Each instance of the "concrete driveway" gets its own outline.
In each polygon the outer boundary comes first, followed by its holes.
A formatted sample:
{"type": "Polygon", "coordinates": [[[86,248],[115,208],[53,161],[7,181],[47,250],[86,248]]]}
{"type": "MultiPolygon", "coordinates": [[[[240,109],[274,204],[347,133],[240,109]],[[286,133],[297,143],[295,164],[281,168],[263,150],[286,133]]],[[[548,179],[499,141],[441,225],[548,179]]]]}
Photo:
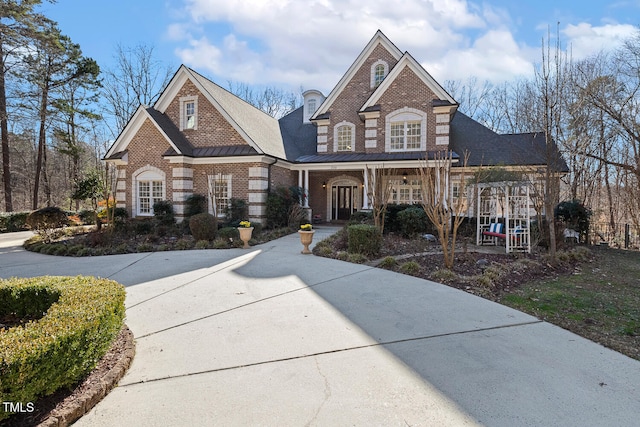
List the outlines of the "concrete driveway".
{"type": "MultiPolygon", "coordinates": [[[[637,426],[640,415],[640,363],[531,316],[439,284],[370,267],[302,254],[297,234],[246,250],[207,250],[151,253],[83,258],[63,258],[23,252],[18,245],[25,237],[16,234],[0,236],[0,277],[87,274],[112,278],[127,286],[127,323],[136,337],[137,353],[132,366],[117,388],[75,425],[84,426],[245,426],[332,426],[336,425],[379,426],[637,426]]],[[[315,242],[336,231],[329,227],[318,227],[315,242]]]]}

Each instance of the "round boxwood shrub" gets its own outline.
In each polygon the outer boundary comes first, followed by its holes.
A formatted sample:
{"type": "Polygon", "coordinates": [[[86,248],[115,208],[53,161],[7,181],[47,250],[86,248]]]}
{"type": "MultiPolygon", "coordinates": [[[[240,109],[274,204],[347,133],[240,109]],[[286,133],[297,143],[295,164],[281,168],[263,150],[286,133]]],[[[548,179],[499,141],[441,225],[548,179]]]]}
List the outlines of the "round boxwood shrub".
{"type": "Polygon", "coordinates": [[[397,213],[396,220],[401,234],[405,237],[413,237],[419,234],[423,234],[431,231],[431,224],[424,210],[420,207],[416,206],[412,206],[397,213]]]}
{"type": "Polygon", "coordinates": [[[201,213],[191,217],[189,220],[189,226],[192,236],[196,241],[203,240],[211,241],[215,239],[217,230],[217,219],[215,216],[208,213],[201,213]]]}
{"type": "Polygon", "coordinates": [[[347,230],[348,236],[348,253],[356,253],[368,256],[375,256],[379,254],[382,246],[382,236],[378,228],[374,226],[365,224],[357,224],[348,226],[347,230]]]}
{"type": "MultiPolygon", "coordinates": [[[[63,387],[71,387],[91,371],[108,350],[123,325],[125,292],[123,286],[111,280],[78,276],[74,277],[43,277],[0,280],[0,315],[11,315],[15,317],[35,319],[21,326],[15,326],[0,332],[0,376],[2,383],[0,390],[0,402],[28,402],[50,394],[63,387]]],[[[7,418],[10,414],[0,410],[0,420],[7,418]]]]}
{"type": "Polygon", "coordinates": [[[154,216],[161,224],[170,225],[175,224],[175,214],[172,202],[167,200],[154,202],[153,207],[154,216]]]}

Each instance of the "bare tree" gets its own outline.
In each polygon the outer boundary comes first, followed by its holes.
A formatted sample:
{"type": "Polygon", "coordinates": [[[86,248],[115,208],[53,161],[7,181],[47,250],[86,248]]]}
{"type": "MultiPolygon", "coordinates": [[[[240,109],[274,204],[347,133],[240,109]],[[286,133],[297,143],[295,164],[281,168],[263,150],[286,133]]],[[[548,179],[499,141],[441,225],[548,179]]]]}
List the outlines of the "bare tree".
{"type": "Polygon", "coordinates": [[[368,182],[366,197],[369,199],[374,221],[374,226],[383,234],[387,206],[392,194],[393,186],[392,177],[397,174],[396,170],[391,168],[387,168],[382,165],[379,167],[372,167],[366,166],[364,172],[366,181],[368,182]]]}
{"type": "Polygon", "coordinates": [[[301,99],[300,95],[271,86],[267,86],[262,88],[256,87],[252,87],[244,83],[236,83],[229,80],[228,87],[230,92],[271,116],[275,118],[280,118],[297,108],[301,105],[301,99]]]}
{"type": "Polygon", "coordinates": [[[107,120],[106,124],[109,128],[113,137],[117,136],[124,128],[131,117],[140,105],[151,105],[157,100],[165,86],[167,85],[173,74],[172,68],[164,65],[158,60],[154,58],[154,48],[146,45],[137,45],[133,47],[125,47],[117,44],[115,57],[116,63],[115,68],[104,70],[103,89],[102,94],[105,101],[105,115],[114,121],[107,120]]]}
{"type": "Polygon", "coordinates": [[[614,125],[618,135],[611,133],[611,137],[598,140],[584,151],[586,155],[620,171],[622,187],[631,197],[627,197],[627,211],[636,225],[640,223],[640,70],[640,31],[624,43],[618,50],[608,55],[603,54],[579,65],[580,78],[577,82],[583,101],[599,111],[602,115],[602,121],[614,125]]]}
{"type": "Polygon", "coordinates": [[[453,158],[452,153],[441,151],[436,154],[434,168],[425,163],[420,169],[422,200],[421,204],[427,216],[437,229],[438,237],[442,247],[445,268],[452,269],[454,265],[456,240],[458,229],[464,220],[467,208],[464,195],[466,191],[466,176],[465,172],[469,154],[465,153],[463,164],[456,175],[459,181],[459,197],[453,198],[450,190],[453,176],[452,169],[453,158]]]}

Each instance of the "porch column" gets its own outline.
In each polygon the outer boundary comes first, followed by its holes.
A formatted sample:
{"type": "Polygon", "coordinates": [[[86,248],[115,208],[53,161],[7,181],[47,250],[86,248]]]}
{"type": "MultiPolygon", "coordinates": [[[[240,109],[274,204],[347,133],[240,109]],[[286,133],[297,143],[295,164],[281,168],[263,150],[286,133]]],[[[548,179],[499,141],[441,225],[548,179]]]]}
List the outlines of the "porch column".
{"type": "Polygon", "coordinates": [[[304,170],[304,204],[303,208],[309,208],[309,170],[307,169],[308,170],[304,170]]]}
{"type": "MultiPolygon", "coordinates": [[[[299,188],[303,188],[303,172],[304,171],[300,170],[298,172],[298,186],[299,188]]],[[[304,203],[302,199],[301,199],[299,204],[301,205],[299,206],[303,206],[304,203]]]]}
{"type": "Polygon", "coordinates": [[[366,168],[365,168],[363,173],[364,177],[363,184],[364,185],[363,190],[363,204],[362,209],[364,210],[368,210],[369,208],[369,196],[368,198],[369,191],[368,172],[366,168]]]}

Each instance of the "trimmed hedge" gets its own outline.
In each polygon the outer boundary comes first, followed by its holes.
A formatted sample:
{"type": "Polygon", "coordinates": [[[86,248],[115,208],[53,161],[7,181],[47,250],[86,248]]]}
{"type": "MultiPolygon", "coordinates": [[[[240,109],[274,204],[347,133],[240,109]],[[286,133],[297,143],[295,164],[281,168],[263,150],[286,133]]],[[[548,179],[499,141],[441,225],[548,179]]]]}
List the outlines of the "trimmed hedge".
{"type": "Polygon", "coordinates": [[[375,226],[364,224],[355,224],[347,227],[348,239],[348,253],[356,253],[368,256],[375,256],[379,254],[382,247],[382,236],[379,230],[375,226]]]}
{"type": "MultiPolygon", "coordinates": [[[[44,317],[22,325],[0,330],[0,402],[30,402],[41,396],[48,395],[63,387],[71,387],[91,371],[108,350],[122,327],[125,314],[125,291],[123,286],[114,281],[89,277],[78,276],[74,277],[41,277],[25,279],[0,279],[0,315],[13,314],[20,317],[27,316],[40,317],[44,312],[44,317]]],[[[10,414],[0,410],[0,420],[7,418],[10,414]]]]}

